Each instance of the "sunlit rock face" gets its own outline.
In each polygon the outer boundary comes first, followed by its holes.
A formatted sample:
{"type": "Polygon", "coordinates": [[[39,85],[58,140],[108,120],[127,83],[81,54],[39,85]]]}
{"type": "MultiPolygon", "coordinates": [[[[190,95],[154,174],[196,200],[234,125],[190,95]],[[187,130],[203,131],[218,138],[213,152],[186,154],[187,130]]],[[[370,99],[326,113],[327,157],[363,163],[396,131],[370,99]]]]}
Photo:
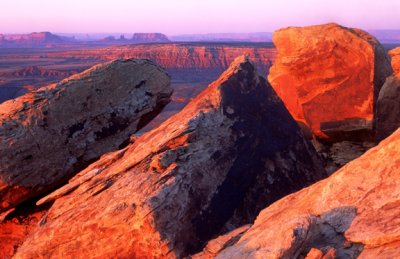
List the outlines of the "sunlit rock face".
{"type": "Polygon", "coordinates": [[[206,250],[201,254],[211,258],[305,258],[323,258],[351,258],[396,258],[400,253],[400,183],[399,173],[400,163],[400,129],[359,158],[351,162],[328,178],[298,192],[281,199],[265,209],[259,214],[252,227],[235,230],[229,234],[229,239],[218,238],[222,243],[212,246],[216,241],[209,241],[210,246],[215,250],[206,250]]]}
{"type": "Polygon", "coordinates": [[[374,105],[380,89],[384,82],[386,77],[390,75],[392,71],[389,59],[385,51],[378,41],[367,33],[358,29],[347,28],[334,24],[305,27],[291,27],[279,30],[274,33],[273,40],[278,52],[275,62],[270,71],[268,79],[291,113],[296,120],[307,125],[318,138],[333,140],[340,139],[351,139],[352,135],[356,134],[372,132],[374,115],[374,105]]]}
{"type": "Polygon", "coordinates": [[[252,221],[262,208],[287,194],[325,177],[325,172],[315,151],[266,80],[258,74],[253,64],[245,57],[240,57],[213,83],[188,104],[182,111],[170,118],[155,129],[137,138],[125,148],[105,155],[78,174],[66,185],[39,201],[39,205],[56,200],[46,216],[46,221],[35,230],[18,250],[15,258],[46,257],[65,257],[80,258],[86,256],[104,258],[116,257],[127,258],[179,258],[200,250],[207,240],[223,231],[235,228],[252,221]]]}
{"type": "Polygon", "coordinates": [[[141,60],[130,59],[115,61],[99,65],[57,83],[1,104],[0,111],[0,212],[8,209],[30,198],[49,190],[68,178],[73,173],[101,155],[115,149],[159,112],[169,101],[172,90],[169,76],[162,70],[148,60],[141,60]]]}
{"type": "MultiPolygon", "coordinates": [[[[139,44],[82,50],[76,50],[53,53],[49,53],[49,57],[56,58],[61,58],[72,57],[82,60],[96,60],[109,61],[120,57],[129,58],[144,58],[149,59],[158,65],[166,69],[170,73],[188,81],[192,78],[199,80],[199,72],[205,71],[211,74],[216,74],[216,77],[225,70],[236,57],[246,54],[256,63],[260,72],[264,73],[268,70],[275,58],[276,50],[269,44],[224,43],[171,43],[169,44],[139,44]]],[[[206,73],[200,73],[201,76],[206,73]]]]}
{"type": "Polygon", "coordinates": [[[400,48],[397,48],[390,51],[392,68],[394,72],[393,75],[387,78],[381,90],[377,101],[376,128],[376,136],[377,140],[381,140],[385,138],[395,131],[396,129],[400,127],[400,48]]]}
{"type": "Polygon", "coordinates": [[[391,50],[389,53],[391,57],[391,61],[394,74],[399,76],[400,78],[400,47],[398,47],[396,48],[391,50]]]}
{"type": "Polygon", "coordinates": [[[9,212],[0,213],[0,258],[6,259],[11,258],[15,254],[16,250],[23,242],[28,234],[34,230],[39,225],[41,221],[45,216],[47,210],[51,204],[50,203],[43,206],[34,206],[34,204],[25,204],[16,210],[11,209],[9,212]]]}

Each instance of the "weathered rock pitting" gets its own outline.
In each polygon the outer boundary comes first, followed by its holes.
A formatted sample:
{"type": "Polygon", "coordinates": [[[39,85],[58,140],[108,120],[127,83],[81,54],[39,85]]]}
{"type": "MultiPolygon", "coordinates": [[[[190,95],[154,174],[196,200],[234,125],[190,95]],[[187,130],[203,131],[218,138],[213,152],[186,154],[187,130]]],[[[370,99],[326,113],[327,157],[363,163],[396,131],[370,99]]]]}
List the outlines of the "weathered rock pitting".
{"type": "Polygon", "coordinates": [[[375,108],[374,107],[379,92],[385,80],[392,72],[389,58],[384,49],[376,39],[367,33],[358,29],[348,28],[333,24],[301,27],[291,27],[275,32],[273,38],[278,54],[274,64],[271,69],[268,79],[295,119],[307,125],[318,138],[333,141],[346,139],[351,140],[354,136],[359,134],[372,135],[375,108]]]}
{"type": "Polygon", "coordinates": [[[399,175],[400,161],[400,129],[396,132],[359,158],[351,162],[328,178],[276,202],[262,211],[257,218],[253,226],[243,233],[235,244],[229,243],[225,249],[212,255],[217,258],[297,258],[314,254],[337,255],[329,258],[396,258],[400,253],[400,179],[399,175]]]}
{"type": "Polygon", "coordinates": [[[46,221],[31,234],[17,252],[15,258],[44,257],[58,257],[63,256],[79,258],[88,255],[92,257],[156,257],[179,258],[199,250],[214,235],[252,221],[260,209],[289,193],[326,176],[319,158],[311,145],[304,137],[298,126],[275,93],[263,77],[259,76],[253,64],[245,57],[240,57],[213,83],[186,106],[182,111],[168,119],[157,128],[135,139],[133,143],[121,150],[107,154],[78,174],[66,185],[38,202],[38,204],[55,201],[46,217],[46,221]]]}
{"type": "Polygon", "coordinates": [[[119,60],[99,65],[55,84],[41,88],[37,91],[3,103],[0,106],[0,212],[15,206],[23,201],[47,191],[93,160],[97,158],[103,153],[114,150],[154,116],[169,102],[172,91],[169,76],[162,70],[148,60],[130,60],[119,60]]]}

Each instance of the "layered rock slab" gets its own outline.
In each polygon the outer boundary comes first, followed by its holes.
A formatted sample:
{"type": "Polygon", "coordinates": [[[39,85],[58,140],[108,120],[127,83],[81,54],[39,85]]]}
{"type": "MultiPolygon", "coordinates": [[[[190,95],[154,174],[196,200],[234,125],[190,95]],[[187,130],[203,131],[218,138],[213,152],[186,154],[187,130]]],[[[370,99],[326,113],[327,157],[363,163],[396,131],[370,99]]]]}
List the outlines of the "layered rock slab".
{"type": "Polygon", "coordinates": [[[8,209],[30,198],[47,191],[96,158],[105,153],[115,149],[157,114],[169,102],[172,92],[169,75],[148,60],[129,59],[114,61],[96,66],[81,73],[68,78],[56,84],[41,88],[37,91],[0,104],[0,212],[8,209]]]}
{"type": "Polygon", "coordinates": [[[281,197],[324,177],[325,173],[318,156],[278,97],[263,77],[259,76],[253,64],[245,57],[240,57],[213,83],[186,106],[182,111],[170,118],[155,129],[134,140],[134,143],[121,150],[106,155],[75,176],[67,185],[39,201],[38,205],[56,200],[46,216],[46,222],[37,228],[19,249],[16,258],[42,257],[114,257],[179,258],[199,250],[214,235],[252,221],[261,208],[281,197]]]}
{"type": "Polygon", "coordinates": [[[278,52],[275,62],[270,71],[268,78],[271,84],[294,118],[298,121],[308,126],[318,138],[333,140],[342,139],[348,139],[361,132],[372,132],[374,115],[374,105],[381,87],[392,71],[389,58],[384,49],[376,39],[367,33],[358,29],[347,28],[334,24],[303,27],[290,27],[276,31],[273,36],[273,40],[278,52]]]}
{"type": "Polygon", "coordinates": [[[396,258],[400,253],[400,186],[399,170],[400,166],[400,129],[359,158],[351,162],[328,178],[298,192],[290,195],[276,202],[262,211],[259,215],[251,228],[244,233],[237,243],[223,250],[214,257],[219,258],[296,258],[302,256],[314,254],[313,248],[319,250],[326,255],[334,253],[336,258],[396,258]]]}

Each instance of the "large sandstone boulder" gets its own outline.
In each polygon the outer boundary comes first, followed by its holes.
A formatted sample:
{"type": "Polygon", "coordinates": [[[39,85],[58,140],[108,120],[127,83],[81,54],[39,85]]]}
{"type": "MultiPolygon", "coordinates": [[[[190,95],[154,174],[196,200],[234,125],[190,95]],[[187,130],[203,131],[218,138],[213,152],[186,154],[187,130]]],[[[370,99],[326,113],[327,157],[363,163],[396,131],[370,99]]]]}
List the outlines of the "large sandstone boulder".
{"type": "Polygon", "coordinates": [[[392,76],[388,77],[379,93],[376,110],[376,136],[377,140],[381,140],[385,138],[395,131],[396,129],[400,127],[400,48],[397,48],[390,51],[389,53],[392,59],[391,61],[392,67],[394,72],[392,76]]]}
{"type": "Polygon", "coordinates": [[[170,118],[155,129],[134,140],[132,144],[121,150],[105,155],[73,178],[68,184],[38,202],[38,204],[55,201],[42,223],[27,239],[17,252],[15,258],[48,257],[85,258],[89,256],[95,258],[134,258],[181,257],[200,250],[207,240],[221,232],[252,221],[262,208],[283,196],[324,177],[325,172],[315,151],[266,80],[257,74],[255,67],[246,57],[240,57],[213,83],[186,106],[182,111],[170,118]]]}
{"type": "Polygon", "coordinates": [[[372,133],[374,114],[374,103],[385,80],[392,72],[389,59],[384,49],[377,40],[367,33],[357,29],[347,28],[334,24],[303,27],[291,27],[276,31],[273,36],[273,40],[278,52],[275,62],[270,71],[268,79],[275,90],[281,98],[290,112],[296,120],[308,126],[317,137],[334,141],[338,139],[351,139],[353,134],[372,133]]]}
{"type": "Polygon", "coordinates": [[[169,76],[150,61],[129,59],[115,61],[99,65],[55,84],[42,88],[37,91],[6,102],[0,105],[0,212],[8,209],[32,197],[39,195],[65,180],[73,173],[105,153],[115,149],[157,114],[169,101],[172,90],[169,76]]]}
{"type": "MultiPolygon", "coordinates": [[[[308,254],[308,258],[321,258],[325,254],[324,258],[398,258],[400,251],[400,170],[400,129],[388,138],[359,158],[351,162],[330,177],[298,192],[290,195],[276,202],[262,211],[250,229],[239,229],[230,233],[230,242],[221,243],[212,251],[206,250],[201,254],[210,258],[303,258],[308,254]],[[327,255],[337,255],[331,257],[327,255]]],[[[216,243],[212,240],[210,244],[216,243]]]]}

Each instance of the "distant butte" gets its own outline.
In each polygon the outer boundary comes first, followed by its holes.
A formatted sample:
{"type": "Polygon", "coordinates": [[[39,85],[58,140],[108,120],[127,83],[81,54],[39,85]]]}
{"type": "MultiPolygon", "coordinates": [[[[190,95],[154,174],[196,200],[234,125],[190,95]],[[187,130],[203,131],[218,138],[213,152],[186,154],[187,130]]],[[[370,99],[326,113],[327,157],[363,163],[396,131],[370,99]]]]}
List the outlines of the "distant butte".
{"type": "Polygon", "coordinates": [[[65,42],[65,38],[56,35],[49,32],[36,32],[28,34],[9,34],[5,35],[0,33],[0,47],[37,47],[44,47],[49,44],[57,44],[65,42]]]}

